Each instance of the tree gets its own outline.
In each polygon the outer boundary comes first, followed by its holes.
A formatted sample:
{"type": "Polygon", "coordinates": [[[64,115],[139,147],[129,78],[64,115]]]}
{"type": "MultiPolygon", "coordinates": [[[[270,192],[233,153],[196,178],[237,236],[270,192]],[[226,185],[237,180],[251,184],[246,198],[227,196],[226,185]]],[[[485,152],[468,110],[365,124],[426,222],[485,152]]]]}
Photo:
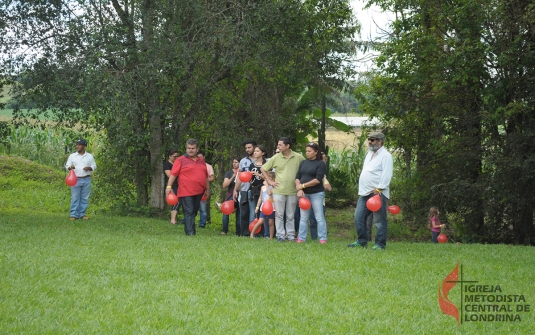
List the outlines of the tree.
{"type": "MultiPolygon", "coordinates": [[[[331,39],[328,30],[322,32],[323,39],[331,44],[311,44],[317,34],[309,29],[316,14],[307,7],[308,3],[295,0],[267,1],[229,0],[225,1],[111,0],[49,1],[30,0],[22,2],[8,2],[0,8],[4,16],[1,46],[3,76],[9,77],[15,99],[19,105],[15,109],[16,123],[48,113],[58,124],[91,126],[103,130],[110,145],[106,148],[103,171],[110,171],[103,179],[115,185],[120,179],[124,186],[120,191],[129,189],[128,183],[134,183],[137,205],[163,208],[163,147],[180,147],[188,137],[197,137],[202,142],[217,146],[212,152],[236,149],[243,138],[252,134],[271,142],[280,135],[262,126],[266,121],[280,132],[291,130],[297,114],[283,108],[286,97],[300,94],[311,77],[307,70],[314,69],[314,76],[335,74],[343,55],[331,46],[351,36],[353,21],[348,13],[328,15],[331,39]],[[28,100],[35,104],[35,109],[25,110],[19,107],[28,100]],[[247,130],[240,139],[236,129],[247,130]],[[248,120],[258,122],[249,128],[248,120]]],[[[329,1],[310,1],[324,8],[329,1]]],[[[343,8],[348,8],[348,1],[336,1],[343,8]]]]}
{"type": "Polygon", "coordinates": [[[533,100],[531,85],[524,79],[532,77],[530,65],[535,59],[531,51],[533,41],[527,32],[533,30],[532,7],[525,2],[499,2],[478,0],[461,0],[452,2],[426,1],[416,4],[409,1],[396,2],[372,1],[398,13],[392,25],[392,34],[387,37],[385,42],[376,44],[382,53],[378,59],[379,71],[370,82],[369,91],[365,91],[367,111],[381,117],[390,143],[399,150],[405,179],[400,185],[407,220],[422,222],[428,207],[435,205],[456,217],[454,224],[463,240],[489,242],[512,241],[511,226],[516,243],[528,244],[533,233],[533,205],[531,196],[525,197],[534,184],[528,170],[532,157],[529,147],[532,132],[531,107],[524,102],[533,100]],[[505,177],[513,168],[518,175],[513,179],[505,177]],[[506,152],[516,153],[505,161],[502,155],[506,152]]]}

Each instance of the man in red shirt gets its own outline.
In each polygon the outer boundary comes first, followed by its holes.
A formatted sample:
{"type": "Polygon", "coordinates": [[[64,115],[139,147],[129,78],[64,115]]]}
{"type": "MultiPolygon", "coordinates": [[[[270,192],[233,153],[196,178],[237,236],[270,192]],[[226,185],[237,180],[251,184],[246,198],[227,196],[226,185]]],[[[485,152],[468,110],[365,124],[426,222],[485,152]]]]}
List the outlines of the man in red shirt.
{"type": "Polygon", "coordinates": [[[194,139],[188,139],[186,143],[186,154],[176,159],[171,170],[166,190],[166,197],[172,190],[172,185],[176,178],[178,178],[178,197],[183,208],[185,223],[185,232],[187,236],[196,235],[195,222],[195,218],[199,209],[201,199],[204,195],[209,196],[208,183],[208,175],[206,163],[202,158],[197,157],[198,147],[198,142],[194,139]]]}

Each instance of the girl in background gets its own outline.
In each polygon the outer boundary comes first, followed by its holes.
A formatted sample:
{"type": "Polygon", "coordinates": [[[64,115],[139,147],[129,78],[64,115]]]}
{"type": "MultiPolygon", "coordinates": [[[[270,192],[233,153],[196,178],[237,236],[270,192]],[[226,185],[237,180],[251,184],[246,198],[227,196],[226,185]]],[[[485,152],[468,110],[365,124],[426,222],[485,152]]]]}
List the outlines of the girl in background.
{"type": "MultiPolygon", "coordinates": [[[[164,185],[167,185],[167,181],[169,178],[171,169],[172,169],[175,160],[180,156],[177,150],[172,149],[168,151],[168,160],[164,163],[165,183],[164,185]]],[[[175,225],[177,224],[176,219],[180,205],[180,202],[179,202],[171,207],[171,215],[170,224],[175,225]]],[[[173,193],[177,195],[178,189],[178,183],[176,178],[172,186],[173,193]]]]}
{"type": "Polygon", "coordinates": [[[441,229],[445,227],[445,224],[440,224],[439,214],[440,214],[438,207],[431,207],[429,213],[429,223],[431,227],[432,235],[432,242],[434,243],[438,243],[438,242],[437,238],[441,231],[441,229]]]}
{"type": "MultiPolygon", "coordinates": [[[[268,220],[269,232],[269,239],[273,239],[274,234],[274,230],[275,210],[268,216],[261,212],[262,205],[267,201],[271,201],[273,203],[272,195],[272,191],[273,187],[268,185],[267,181],[264,181],[264,184],[261,189],[261,196],[258,201],[255,211],[257,214],[260,210],[260,217],[258,221],[255,225],[250,235],[251,238],[254,238],[254,233],[258,227],[261,227],[266,219],[268,220]]],[[[275,172],[269,171],[267,173],[271,180],[275,181],[275,172]]]]}

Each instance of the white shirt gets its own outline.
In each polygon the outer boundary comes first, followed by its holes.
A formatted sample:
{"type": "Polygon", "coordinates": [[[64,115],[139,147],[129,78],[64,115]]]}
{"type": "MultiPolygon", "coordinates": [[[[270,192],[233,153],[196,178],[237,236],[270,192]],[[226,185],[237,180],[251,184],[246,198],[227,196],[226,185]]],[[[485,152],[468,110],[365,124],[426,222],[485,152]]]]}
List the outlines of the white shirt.
{"type": "Polygon", "coordinates": [[[373,192],[376,188],[382,189],[382,193],[386,198],[390,198],[389,190],[389,186],[393,173],[393,159],[391,154],[382,146],[373,156],[373,151],[368,151],[364,161],[362,171],[359,180],[359,195],[368,195],[373,192]]]}
{"type": "Polygon", "coordinates": [[[90,175],[95,171],[97,167],[93,155],[87,152],[84,153],[84,155],[81,155],[77,152],[70,155],[65,166],[67,170],[73,164],[75,168],[74,170],[77,177],[82,177],[90,175]],[[92,171],[86,171],[82,169],[85,167],[91,167],[92,171]]]}

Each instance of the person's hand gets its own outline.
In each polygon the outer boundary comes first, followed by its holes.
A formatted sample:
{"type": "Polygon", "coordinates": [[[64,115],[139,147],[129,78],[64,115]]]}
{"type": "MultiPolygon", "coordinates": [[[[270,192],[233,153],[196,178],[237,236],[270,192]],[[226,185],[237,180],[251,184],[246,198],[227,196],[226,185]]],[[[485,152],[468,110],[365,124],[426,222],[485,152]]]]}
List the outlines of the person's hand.
{"type": "Polygon", "coordinates": [[[440,228],[444,229],[442,228],[445,228],[446,225],[445,224],[441,224],[440,227],[440,228]]]}
{"type": "Polygon", "coordinates": [[[69,171],[73,169],[75,169],[75,167],[76,166],[72,165],[68,168],[69,171]]]}
{"type": "Polygon", "coordinates": [[[88,166],[86,167],[84,167],[83,170],[86,171],[92,171],[92,168],[88,166]]]}
{"type": "Polygon", "coordinates": [[[279,183],[274,181],[270,181],[268,182],[269,186],[273,186],[275,189],[279,184],[279,183]]]}
{"type": "Polygon", "coordinates": [[[297,192],[297,196],[300,198],[304,196],[304,192],[302,189],[297,192]]]}
{"type": "Polygon", "coordinates": [[[233,195],[233,199],[238,199],[238,192],[235,190],[234,189],[233,195]]]}
{"type": "Polygon", "coordinates": [[[172,190],[172,188],[166,188],[165,193],[166,197],[172,190]]]}
{"type": "Polygon", "coordinates": [[[259,208],[257,207],[256,206],[255,213],[258,213],[259,212],[259,208]]]}

